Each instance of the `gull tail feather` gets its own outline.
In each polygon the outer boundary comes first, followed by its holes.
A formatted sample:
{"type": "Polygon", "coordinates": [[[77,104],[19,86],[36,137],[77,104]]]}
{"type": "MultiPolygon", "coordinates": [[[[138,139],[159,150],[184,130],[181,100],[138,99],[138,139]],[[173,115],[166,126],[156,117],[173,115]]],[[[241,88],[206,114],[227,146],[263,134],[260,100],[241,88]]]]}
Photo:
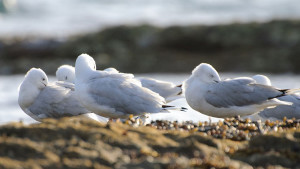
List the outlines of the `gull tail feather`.
{"type": "Polygon", "coordinates": [[[172,110],[182,111],[186,112],[188,109],[184,107],[179,107],[167,105],[162,105],[163,110],[167,110],[165,111],[172,110]]]}
{"type": "Polygon", "coordinates": [[[295,88],[297,89],[283,89],[279,91],[281,91],[285,94],[292,94],[300,92],[300,88],[295,88]]]}
{"type": "Polygon", "coordinates": [[[281,104],[288,105],[293,105],[293,103],[291,102],[283,101],[279,101],[283,103],[281,104]]]}
{"type": "Polygon", "coordinates": [[[298,89],[279,89],[278,91],[282,92],[282,93],[274,97],[267,98],[270,100],[271,99],[277,98],[291,94],[297,93],[300,92],[300,88],[296,88],[298,89]]]}
{"type": "Polygon", "coordinates": [[[180,84],[175,87],[177,87],[182,88],[182,84],[180,84]]]}
{"type": "Polygon", "coordinates": [[[293,105],[293,103],[292,102],[282,101],[276,98],[275,98],[272,100],[276,102],[274,103],[276,104],[272,103],[273,105],[268,108],[275,106],[273,107],[275,107],[279,105],[293,105]]]}
{"type": "Polygon", "coordinates": [[[180,90],[177,94],[178,95],[182,95],[182,84],[175,86],[181,89],[180,90]]]}

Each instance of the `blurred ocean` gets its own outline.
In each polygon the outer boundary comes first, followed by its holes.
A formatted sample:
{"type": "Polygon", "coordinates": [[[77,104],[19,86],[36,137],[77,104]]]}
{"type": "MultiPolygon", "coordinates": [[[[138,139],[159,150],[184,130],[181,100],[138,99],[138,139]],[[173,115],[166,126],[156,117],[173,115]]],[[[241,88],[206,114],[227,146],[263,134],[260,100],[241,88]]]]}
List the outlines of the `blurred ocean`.
{"type": "MultiPolygon", "coordinates": [[[[0,124],[3,124],[12,121],[17,121],[21,120],[27,124],[35,121],[25,114],[18,105],[17,101],[18,99],[18,87],[23,80],[24,75],[15,75],[13,76],[0,76],[0,124]]],[[[195,122],[202,121],[208,121],[209,117],[193,110],[189,107],[184,99],[180,99],[170,103],[170,105],[182,106],[188,108],[188,112],[178,112],[174,111],[171,113],[162,113],[150,116],[152,120],[159,119],[163,119],[183,121],[191,120],[195,122]]],[[[300,88],[300,75],[287,74],[277,75],[266,74],[271,80],[274,86],[281,88],[300,88]]],[[[189,76],[188,74],[142,74],[137,76],[149,77],[157,79],[162,80],[173,82],[176,84],[179,84],[189,76]]],[[[231,78],[243,76],[250,77],[254,75],[253,73],[236,74],[232,73],[220,73],[221,78],[231,78]]],[[[55,80],[54,77],[50,77],[49,80],[50,82],[55,80]]],[[[218,118],[211,118],[212,121],[218,121],[218,118]]]]}
{"type": "Polygon", "coordinates": [[[95,31],[106,27],[125,24],[135,25],[145,23],[159,26],[203,24],[209,25],[214,24],[223,24],[235,22],[245,22],[256,21],[260,22],[267,21],[274,19],[287,19],[300,18],[300,0],[204,0],[130,0],[126,1],[120,0],[30,0],[0,0],[0,37],[23,36],[33,36],[60,37],[62,38],[70,35],[87,32],[95,31]]]}

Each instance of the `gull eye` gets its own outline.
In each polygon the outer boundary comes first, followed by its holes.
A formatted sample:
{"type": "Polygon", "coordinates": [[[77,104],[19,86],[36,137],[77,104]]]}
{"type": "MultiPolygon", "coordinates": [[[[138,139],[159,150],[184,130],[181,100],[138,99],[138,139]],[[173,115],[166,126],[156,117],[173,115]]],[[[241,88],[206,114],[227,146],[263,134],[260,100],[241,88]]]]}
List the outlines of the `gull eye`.
{"type": "Polygon", "coordinates": [[[214,75],[210,74],[210,77],[213,78],[214,78],[214,75]]]}
{"type": "Polygon", "coordinates": [[[68,79],[66,75],[65,80],[67,80],[68,79]]]}
{"type": "Polygon", "coordinates": [[[42,78],[42,81],[45,81],[45,78],[42,78]]]}

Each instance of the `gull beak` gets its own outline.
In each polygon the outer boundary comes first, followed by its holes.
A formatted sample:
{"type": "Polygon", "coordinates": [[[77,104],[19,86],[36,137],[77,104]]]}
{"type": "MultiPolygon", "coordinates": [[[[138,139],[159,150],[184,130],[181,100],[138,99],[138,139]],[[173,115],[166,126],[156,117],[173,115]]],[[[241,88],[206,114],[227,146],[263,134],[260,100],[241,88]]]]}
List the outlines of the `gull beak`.
{"type": "Polygon", "coordinates": [[[214,81],[215,83],[219,83],[219,81],[215,80],[214,81]]]}

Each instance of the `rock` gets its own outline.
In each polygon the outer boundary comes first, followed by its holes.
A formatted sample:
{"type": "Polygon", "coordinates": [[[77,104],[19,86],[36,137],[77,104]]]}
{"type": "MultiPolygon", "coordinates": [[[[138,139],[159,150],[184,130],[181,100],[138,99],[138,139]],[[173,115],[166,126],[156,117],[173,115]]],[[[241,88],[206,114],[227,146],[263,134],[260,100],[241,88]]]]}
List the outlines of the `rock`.
{"type": "Polygon", "coordinates": [[[249,142],[248,146],[244,149],[237,151],[235,155],[233,155],[233,159],[241,160],[250,164],[257,167],[258,166],[266,167],[278,165],[287,168],[300,168],[300,139],[294,137],[295,132],[289,131],[285,131],[287,132],[270,134],[259,136],[253,137],[249,142]]]}
{"type": "MultiPolygon", "coordinates": [[[[280,132],[270,132],[265,135],[261,134],[253,137],[249,140],[243,141],[235,141],[228,139],[221,139],[212,137],[200,131],[190,132],[186,130],[160,130],[150,126],[142,126],[134,127],[128,124],[124,124],[120,122],[111,122],[104,124],[92,120],[76,118],[64,118],[59,120],[47,119],[42,123],[26,125],[22,123],[11,123],[0,126],[0,168],[69,168],[234,168],[273,167],[281,167],[294,168],[299,167],[300,151],[299,145],[300,141],[299,137],[300,129],[299,127],[289,129],[287,128],[280,132]]],[[[165,121],[158,124],[175,124],[165,121]]],[[[227,119],[229,125],[233,122],[229,119],[227,119]]],[[[213,127],[218,124],[212,124],[213,127]]]]}

